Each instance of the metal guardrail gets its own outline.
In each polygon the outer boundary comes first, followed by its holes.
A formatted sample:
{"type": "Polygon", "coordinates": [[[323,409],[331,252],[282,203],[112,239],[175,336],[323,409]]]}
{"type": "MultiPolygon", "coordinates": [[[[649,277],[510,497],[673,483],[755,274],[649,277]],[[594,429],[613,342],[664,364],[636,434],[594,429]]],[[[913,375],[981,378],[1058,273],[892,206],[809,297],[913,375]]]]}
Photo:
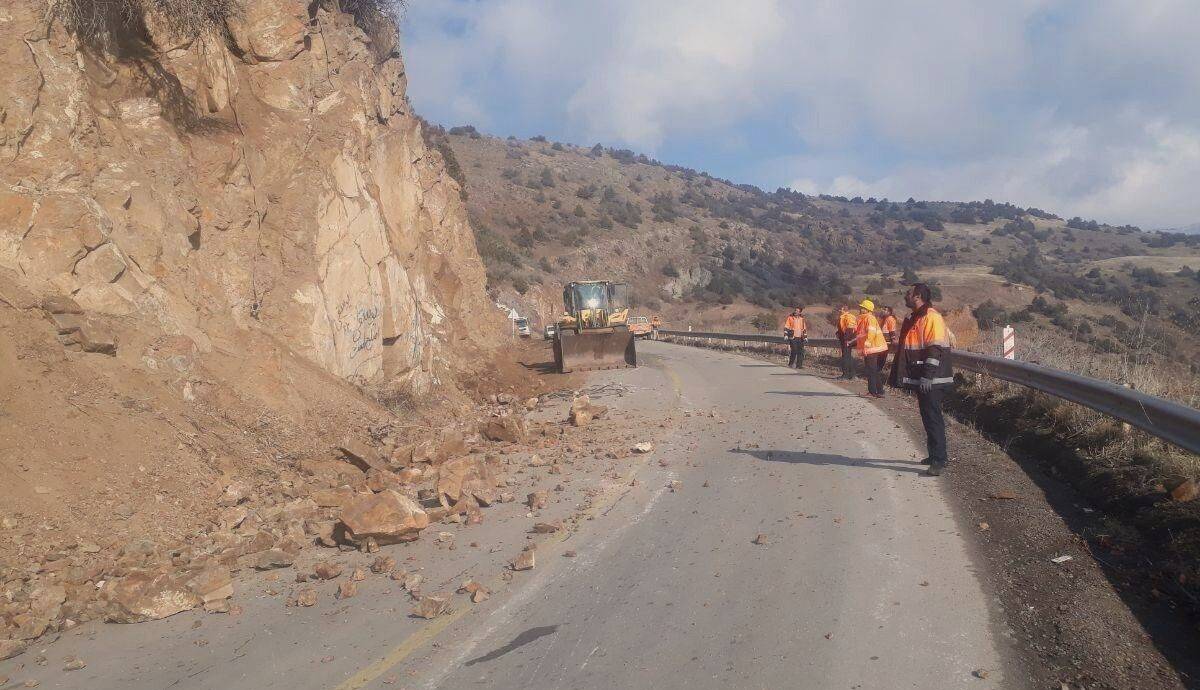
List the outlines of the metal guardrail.
{"type": "MultiPolygon", "coordinates": [[[[1200,410],[1111,383],[1043,366],[955,349],[953,359],[955,367],[1027,387],[1087,407],[1124,422],[1194,453],[1200,454],[1200,410]]],[[[698,339],[787,344],[783,336],[663,330],[659,329],[658,335],[698,339]]],[[[812,338],[807,341],[807,347],[837,348],[840,344],[834,338],[812,338]]]]}

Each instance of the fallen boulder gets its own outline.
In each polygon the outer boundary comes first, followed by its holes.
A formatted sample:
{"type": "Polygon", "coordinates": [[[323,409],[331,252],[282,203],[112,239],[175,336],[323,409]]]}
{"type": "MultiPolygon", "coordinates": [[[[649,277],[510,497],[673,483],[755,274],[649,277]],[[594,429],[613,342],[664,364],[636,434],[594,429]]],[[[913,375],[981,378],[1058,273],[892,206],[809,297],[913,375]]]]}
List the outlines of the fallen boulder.
{"type": "Polygon", "coordinates": [[[580,395],[573,399],[568,415],[568,420],[573,426],[581,427],[588,425],[592,420],[601,418],[603,414],[607,411],[607,407],[592,404],[588,395],[580,395]]]}
{"type": "Polygon", "coordinates": [[[475,456],[465,456],[445,461],[438,469],[437,493],[440,504],[448,508],[467,498],[473,498],[483,505],[489,505],[496,501],[495,476],[484,460],[475,456]]]}
{"type": "Polygon", "coordinates": [[[152,571],[135,570],[119,580],[107,583],[104,591],[111,605],[105,620],[118,623],[134,623],[161,619],[202,605],[202,599],[180,578],[172,574],[152,571]]]}
{"type": "Polygon", "coordinates": [[[416,501],[393,490],[386,490],[381,493],[361,496],[345,508],[339,524],[344,530],[344,537],[353,544],[363,543],[369,538],[373,538],[377,544],[383,545],[415,540],[421,530],[429,525],[429,517],[416,501]]]}
{"type": "Polygon", "coordinates": [[[525,440],[527,433],[526,426],[523,419],[513,414],[505,417],[493,418],[482,425],[480,432],[483,437],[491,441],[511,443],[520,443],[525,440]]]}

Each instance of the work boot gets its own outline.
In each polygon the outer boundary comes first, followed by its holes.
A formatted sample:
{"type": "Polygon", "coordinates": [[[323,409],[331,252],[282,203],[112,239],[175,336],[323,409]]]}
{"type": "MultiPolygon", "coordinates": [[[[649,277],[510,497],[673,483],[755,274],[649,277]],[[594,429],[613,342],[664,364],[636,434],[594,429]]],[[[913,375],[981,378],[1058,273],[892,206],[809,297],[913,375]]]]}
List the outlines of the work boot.
{"type": "Polygon", "coordinates": [[[925,473],[926,476],[940,476],[945,468],[945,463],[941,462],[931,462],[925,473]]]}

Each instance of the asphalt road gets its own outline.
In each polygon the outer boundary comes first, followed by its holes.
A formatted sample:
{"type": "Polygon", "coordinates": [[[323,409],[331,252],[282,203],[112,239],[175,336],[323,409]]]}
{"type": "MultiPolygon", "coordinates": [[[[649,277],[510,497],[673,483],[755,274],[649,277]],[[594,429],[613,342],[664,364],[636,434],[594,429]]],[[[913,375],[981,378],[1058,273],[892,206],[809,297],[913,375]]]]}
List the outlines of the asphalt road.
{"type": "Polygon", "coordinates": [[[640,510],[628,513],[588,550],[587,558],[534,580],[511,601],[477,621],[461,621],[442,649],[409,670],[412,688],[915,688],[1004,687],[1003,672],[985,598],[936,478],[922,477],[917,447],[884,412],[827,381],[740,356],[659,343],[639,344],[643,365],[663,370],[678,388],[678,403],[693,414],[661,451],[680,486],[652,494],[640,510]]]}
{"type": "MultiPolygon", "coordinates": [[[[477,606],[460,601],[452,615],[428,622],[409,617],[407,597],[385,578],[365,580],[357,598],[291,610],[279,603],[289,584],[262,576],[238,585],[242,616],[210,616],[197,612],[136,626],[90,624],[0,665],[14,687],[33,677],[45,688],[573,688],[1007,688],[987,603],[937,479],[922,477],[918,449],[896,423],[870,402],[817,377],[732,354],[646,341],[638,345],[642,368],[596,374],[593,383],[621,383],[637,393],[612,401],[620,420],[654,414],[655,452],[580,472],[555,510],[583,516],[579,530],[555,535],[538,546],[538,568],[495,583],[495,595],[477,606]],[[595,503],[568,496],[583,483],[605,490],[595,503]],[[61,672],[62,660],[76,656],[88,662],[84,671],[61,672]]],[[[430,591],[452,591],[465,574],[492,573],[526,541],[529,518],[514,503],[490,509],[485,525],[462,529],[460,541],[475,540],[484,548],[447,551],[432,538],[398,549],[400,560],[425,564],[430,591]]]]}

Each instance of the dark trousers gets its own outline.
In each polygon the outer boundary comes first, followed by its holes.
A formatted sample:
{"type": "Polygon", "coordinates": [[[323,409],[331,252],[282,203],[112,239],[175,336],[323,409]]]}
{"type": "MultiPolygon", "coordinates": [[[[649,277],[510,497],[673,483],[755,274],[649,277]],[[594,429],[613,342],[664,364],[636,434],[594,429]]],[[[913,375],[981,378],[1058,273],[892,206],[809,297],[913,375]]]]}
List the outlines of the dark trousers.
{"type": "Polygon", "coordinates": [[[843,344],[841,347],[841,371],[842,378],[849,379],[854,379],[854,347],[843,344]]]}
{"type": "Polygon", "coordinates": [[[947,442],[945,432],[945,421],[942,409],[942,404],[945,394],[945,388],[936,387],[927,393],[917,391],[918,404],[921,418],[927,437],[928,456],[934,463],[945,464],[948,460],[947,442]]]}
{"type": "Polygon", "coordinates": [[[804,348],[804,341],[800,338],[793,338],[789,340],[790,346],[789,360],[788,367],[803,368],[805,351],[804,348]]]}
{"type": "Polygon", "coordinates": [[[868,385],[868,392],[872,394],[883,395],[882,368],[886,354],[884,353],[876,353],[864,356],[864,367],[868,385]]]}

